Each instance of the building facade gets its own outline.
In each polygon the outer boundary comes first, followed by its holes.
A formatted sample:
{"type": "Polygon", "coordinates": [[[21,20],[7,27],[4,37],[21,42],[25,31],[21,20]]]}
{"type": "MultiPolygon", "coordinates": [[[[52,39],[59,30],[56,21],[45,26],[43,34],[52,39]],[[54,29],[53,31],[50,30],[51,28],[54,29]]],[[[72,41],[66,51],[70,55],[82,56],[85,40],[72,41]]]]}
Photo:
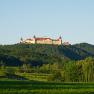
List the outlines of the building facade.
{"type": "Polygon", "coordinates": [[[33,44],[47,44],[60,45],[62,44],[62,38],[60,37],[57,39],[53,39],[45,37],[40,37],[42,38],[38,37],[35,37],[35,36],[32,38],[27,39],[23,40],[22,37],[20,43],[33,44]]]}

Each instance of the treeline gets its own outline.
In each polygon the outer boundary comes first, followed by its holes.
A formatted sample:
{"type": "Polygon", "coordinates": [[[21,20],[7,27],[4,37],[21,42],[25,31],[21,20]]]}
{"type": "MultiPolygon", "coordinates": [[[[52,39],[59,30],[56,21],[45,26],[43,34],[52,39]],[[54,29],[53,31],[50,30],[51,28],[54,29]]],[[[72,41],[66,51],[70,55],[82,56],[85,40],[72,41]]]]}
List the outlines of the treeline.
{"type": "MultiPolygon", "coordinates": [[[[3,66],[5,65],[0,66],[0,75],[3,76],[10,75],[14,75],[23,74],[23,73],[29,76],[33,74],[43,74],[48,75],[47,78],[48,81],[67,82],[94,82],[94,58],[89,57],[83,60],[75,61],[69,61],[65,63],[56,63],[50,64],[52,63],[46,64],[41,65],[43,66],[31,66],[28,64],[23,64],[22,66],[16,67],[11,67],[3,66]]],[[[29,78],[30,80],[30,77],[27,77],[27,79],[29,78]]],[[[1,63],[3,63],[2,61],[1,63]]]]}
{"type": "Polygon", "coordinates": [[[0,61],[4,62],[5,65],[10,66],[20,66],[24,64],[30,64],[32,66],[40,66],[44,64],[55,63],[60,62],[58,63],[63,63],[69,60],[81,60],[86,58],[87,57],[94,57],[94,47],[93,45],[85,44],[71,45],[67,46],[59,45],[61,46],[53,45],[46,45],[36,44],[32,45],[26,44],[16,44],[14,45],[0,45],[0,61]]]}
{"type": "Polygon", "coordinates": [[[76,62],[70,62],[65,64],[63,68],[64,69],[63,72],[64,74],[63,75],[64,81],[68,82],[66,81],[75,82],[94,82],[94,59],[90,57],[86,58],[85,60],[81,60],[76,62]]]}
{"type": "Polygon", "coordinates": [[[56,63],[52,64],[47,64],[42,66],[36,69],[38,69],[38,72],[45,73],[51,73],[53,74],[49,76],[48,79],[50,81],[55,81],[70,82],[94,82],[94,58],[89,57],[83,60],[75,61],[69,61],[63,64],[56,63]]]}

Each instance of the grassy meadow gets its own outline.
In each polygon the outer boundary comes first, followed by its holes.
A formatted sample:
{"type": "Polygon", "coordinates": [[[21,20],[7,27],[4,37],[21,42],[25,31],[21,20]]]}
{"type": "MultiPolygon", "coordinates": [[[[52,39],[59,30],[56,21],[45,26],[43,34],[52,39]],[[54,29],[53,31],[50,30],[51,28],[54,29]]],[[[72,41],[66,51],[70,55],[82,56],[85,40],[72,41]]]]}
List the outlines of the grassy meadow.
{"type": "Polygon", "coordinates": [[[60,83],[54,82],[56,83],[52,82],[46,82],[30,81],[10,81],[2,80],[4,81],[0,81],[0,94],[94,94],[94,83],[60,83]]]}

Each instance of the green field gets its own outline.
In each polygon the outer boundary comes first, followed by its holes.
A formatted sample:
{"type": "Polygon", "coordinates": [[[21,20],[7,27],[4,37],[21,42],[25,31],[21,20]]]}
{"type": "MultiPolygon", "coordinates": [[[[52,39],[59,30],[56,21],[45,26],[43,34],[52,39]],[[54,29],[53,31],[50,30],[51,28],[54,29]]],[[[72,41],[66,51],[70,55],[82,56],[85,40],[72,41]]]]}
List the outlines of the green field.
{"type": "Polygon", "coordinates": [[[0,94],[94,94],[94,83],[60,83],[48,82],[44,82],[28,81],[0,81],[0,94]]]}

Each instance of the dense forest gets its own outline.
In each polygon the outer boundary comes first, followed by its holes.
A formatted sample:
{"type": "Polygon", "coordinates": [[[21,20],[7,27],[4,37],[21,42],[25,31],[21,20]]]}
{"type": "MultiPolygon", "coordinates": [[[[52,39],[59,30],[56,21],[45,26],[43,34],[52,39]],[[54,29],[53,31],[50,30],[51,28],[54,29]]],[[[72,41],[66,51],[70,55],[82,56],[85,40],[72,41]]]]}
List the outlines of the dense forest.
{"type": "Polygon", "coordinates": [[[87,57],[94,57],[94,46],[89,44],[83,43],[81,44],[79,44],[66,46],[60,45],[62,46],[52,45],[43,45],[35,44],[37,45],[33,44],[35,45],[23,44],[7,45],[0,45],[0,61],[4,62],[2,63],[8,66],[19,66],[25,63],[34,66],[45,64],[52,63],[63,63],[69,60],[81,60],[86,58],[87,57]]]}
{"type": "MultiPolygon", "coordinates": [[[[82,43],[80,44],[71,45],[67,46],[61,45],[60,46],[56,45],[50,45],[32,44],[34,45],[27,44],[23,44],[5,45],[0,45],[0,75],[2,76],[0,77],[8,75],[7,76],[10,74],[18,76],[18,75],[23,76],[21,73],[26,73],[27,76],[29,72],[29,76],[31,75],[30,73],[44,73],[46,78],[46,80],[51,81],[56,81],[73,82],[90,82],[94,81],[94,45],[91,45],[86,43],[82,43]]],[[[28,79],[32,79],[29,77],[25,77],[28,79]]]]}

